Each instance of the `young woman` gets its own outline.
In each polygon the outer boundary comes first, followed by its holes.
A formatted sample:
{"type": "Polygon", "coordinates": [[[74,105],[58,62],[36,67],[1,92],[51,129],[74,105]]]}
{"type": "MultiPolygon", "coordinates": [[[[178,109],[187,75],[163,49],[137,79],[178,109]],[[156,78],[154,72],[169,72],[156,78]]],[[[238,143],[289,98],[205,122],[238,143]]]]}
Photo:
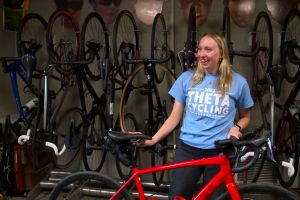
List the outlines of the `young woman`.
{"type": "MultiPolygon", "coordinates": [[[[169,134],[178,124],[184,115],[182,123],[179,143],[179,147],[176,151],[174,162],[200,158],[217,156],[218,152],[215,148],[214,141],[234,137],[241,138],[241,129],[245,128],[250,122],[250,109],[253,105],[253,101],[250,95],[250,91],[246,79],[239,74],[233,71],[229,57],[228,47],[223,36],[217,33],[207,33],[200,40],[196,56],[198,63],[197,68],[182,73],[170,90],[169,93],[175,100],[172,111],[169,117],[151,140],[146,140],[142,142],[141,146],[150,146],[155,144],[169,134]],[[238,112],[238,120],[235,121],[236,112],[238,112]]],[[[177,195],[185,197],[187,199],[191,199],[197,182],[202,174],[205,185],[218,171],[218,166],[205,166],[203,167],[178,169],[173,171],[170,192],[170,198],[172,199],[177,195]]],[[[215,198],[225,190],[224,186],[213,194],[215,198]]]]}

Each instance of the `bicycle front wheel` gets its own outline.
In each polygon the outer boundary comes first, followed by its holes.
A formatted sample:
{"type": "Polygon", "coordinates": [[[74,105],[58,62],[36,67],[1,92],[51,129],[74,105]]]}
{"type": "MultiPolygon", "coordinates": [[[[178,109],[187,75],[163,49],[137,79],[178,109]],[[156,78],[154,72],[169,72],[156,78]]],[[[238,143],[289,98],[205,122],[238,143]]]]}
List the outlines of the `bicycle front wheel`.
{"type": "Polygon", "coordinates": [[[38,14],[34,13],[28,13],[22,20],[19,28],[17,34],[17,48],[18,56],[20,57],[28,53],[34,55],[36,59],[36,66],[35,66],[37,70],[41,71],[47,66],[48,60],[48,56],[46,46],[46,38],[45,38],[47,23],[43,17],[38,14]]]}
{"type": "Polygon", "coordinates": [[[91,55],[88,55],[89,45],[93,44],[98,45],[99,48],[96,54],[96,59],[91,63],[85,66],[85,68],[86,72],[91,79],[95,80],[104,79],[103,66],[101,65],[103,62],[105,58],[109,58],[109,47],[108,32],[105,25],[103,20],[99,14],[95,12],[93,12],[88,15],[85,19],[82,27],[81,36],[81,45],[82,43],[81,52],[81,56],[84,60],[85,58],[91,55]]]}
{"type": "Polygon", "coordinates": [[[114,61],[114,65],[119,68],[118,72],[120,76],[124,79],[126,79],[131,73],[134,70],[135,66],[134,64],[128,64],[122,60],[122,54],[124,54],[127,59],[133,59],[137,57],[139,45],[137,26],[134,18],[132,14],[127,10],[122,10],[119,14],[114,25],[113,34],[113,46],[112,46],[114,61]]]}
{"type": "MultiPolygon", "coordinates": [[[[164,18],[162,14],[159,13],[155,16],[152,28],[151,41],[151,59],[162,59],[166,58],[169,51],[169,49],[167,39],[167,33],[166,24],[164,18]]],[[[155,80],[159,83],[163,81],[164,75],[164,71],[159,72],[155,68],[154,70],[154,74],[155,80]]]]}
{"type": "MultiPolygon", "coordinates": [[[[47,30],[46,34],[46,38],[48,54],[50,60],[54,60],[58,61],[65,62],[75,61],[79,59],[80,51],[80,32],[79,28],[70,14],[66,11],[61,10],[57,10],[49,18],[47,30]]],[[[73,71],[72,65],[55,65],[58,72],[64,75],[70,75],[73,71]]]]}
{"type": "MultiPolygon", "coordinates": [[[[293,200],[299,200],[299,197],[298,197],[294,194],[286,189],[279,186],[266,183],[261,184],[255,183],[253,184],[242,185],[238,187],[238,190],[242,199],[260,200],[264,199],[265,200],[293,200]]],[[[231,198],[228,192],[226,192],[219,197],[218,200],[231,200],[231,198]]]]}
{"type": "MultiPolygon", "coordinates": [[[[116,181],[109,177],[95,172],[77,172],[65,178],[57,184],[50,194],[49,200],[80,200],[85,199],[83,200],[100,199],[108,199],[121,187],[116,181]]],[[[122,191],[121,196],[117,199],[124,199],[129,200],[133,198],[126,189],[122,191]]]]}
{"type": "Polygon", "coordinates": [[[300,11],[298,10],[291,10],[287,16],[284,23],[282,27],[281,35],[280,50],[281,63],[286,69],[285,77],[288,82],[292,83],[298,80],[300,72],[300,66],[291,62],[290,61],[287,57],[288,56],[286,50],[285,46],[285,42],[296,40],[297,46],[297,47],[293,49],[296,57],[299,58],[300,54],[300,47],[299,49],[300,39],[299,35],[300,27],[300,11]]]}

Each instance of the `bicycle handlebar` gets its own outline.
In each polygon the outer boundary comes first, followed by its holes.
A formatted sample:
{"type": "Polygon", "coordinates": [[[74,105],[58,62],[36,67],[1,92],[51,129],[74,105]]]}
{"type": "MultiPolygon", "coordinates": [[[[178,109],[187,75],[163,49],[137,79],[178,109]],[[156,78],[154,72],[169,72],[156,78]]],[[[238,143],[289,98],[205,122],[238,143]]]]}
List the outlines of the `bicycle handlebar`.
{"type": "Polygon", "coordinates": [[[22,65],[24,70],[26,71],[26,75],[25,73],[24,76],[27,85],[31,85],[32,81],[33,71],[35,70],[36,66],[36,57],[30,54],[26,54],[20,57],[4,57],[0,58],[0,60],[2,63],[3,71],[4,73],[8,73],[10,70],[10,64],[7,63],[10,62],[15,62],[12,64],[18,66],[22,65]]]}
{"type": "Polygon", "coordinates": [[[256,48],[252,51],[234,51],[234,50],[230,52],[233,56],[249,57],[253,57],[257,55],[261,49],[260,44],[261,43],[257,42],[255,44],[256,48]]]}
{"type": "Polygon", "coordinates": [[[130,59],[126,58],[124,53],[122,53],[122,60],[129,64],[133,64],[150,63],[164,63],[168,61],[171,57],[172,53],[171,51],[167,51],[167,56],[164,58],[159,59],[155,59],[149,58],[151,59],[146,58],[142,59],[130,59]]]}
{"type": "MultiPolygon", "coordinates": [[[[57,146],[53,143],[49,142],[44,142],[45,146],[52,148],[56,156],[60,156],[64,153],[66,149],[66,145],[64,143],[64,145],[60,151],[59,151],[57,146]]],[[[20,135],[18,138],[18,142],[20,145],[24,145],[26,142],[30,140],[30,137],[31,129],[28,129],[26,135],[20,135]]]]}
{"type": "Polygon", "coordinates": [[[296,56],[295,52],[294,51],[295,48],[300,48],[297,44],[297,41],[294,39],[291,40],[284,43],[284,50],[287,52],[287,56],[290,62],[296,65],[299,65],[300,63],[300,58],[296,56]]]}
{"type": "Polygon", "coordinates": [[[87,55],[89,55],[89,58],[85,60],[80,60],[62,61],[57,60],[53,59],[56,57],[54,55],[50,56],[49,56],[51,64],[58,65],[85,65],[89,64],[93,62],[100,47],[100,44],[92,42],[87,42],[86,46],[87,45],[88,46],[87,55]]]}

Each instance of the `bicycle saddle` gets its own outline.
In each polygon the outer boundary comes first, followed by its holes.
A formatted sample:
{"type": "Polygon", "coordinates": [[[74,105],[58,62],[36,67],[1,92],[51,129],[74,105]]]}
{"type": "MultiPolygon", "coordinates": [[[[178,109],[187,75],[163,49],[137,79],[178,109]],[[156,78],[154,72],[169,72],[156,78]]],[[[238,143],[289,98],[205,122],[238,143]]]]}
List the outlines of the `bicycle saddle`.
{"type": "Polygon", "coordinates": [[[281,86],[283,80],[285,76],[285,68],[281,65],[273,65],[270,69],[269,73],[273,83],[274,87],[274,89],[275,97],[279,97],[280,96],[281,86]]]}
{"type": "Polygon", "coordinates": [[[113,140],[117,142],[127,142],[125,141],[129,142],[131,140],[146,139],[150,140],[151,138],[152,137],[142,134],[132,134],[124,133],[116,131],[109,131],[108,134],[109,137],[113,140]]]}
{"type": "Polygon", "coordinates": [[[32,75],[34,70],[36,66],[36,58],[33,56],[29,54],[25,54],[25,55],[21,57],[21,61],[26,71],[26,79],[27,85],[31,85],[32,81],[32,75]]]}

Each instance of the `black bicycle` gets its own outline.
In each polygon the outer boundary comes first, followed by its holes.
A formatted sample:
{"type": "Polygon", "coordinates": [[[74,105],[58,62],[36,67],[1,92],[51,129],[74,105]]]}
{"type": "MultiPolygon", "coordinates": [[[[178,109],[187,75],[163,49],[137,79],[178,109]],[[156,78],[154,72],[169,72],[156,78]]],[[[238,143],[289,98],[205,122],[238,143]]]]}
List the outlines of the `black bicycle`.
{"type": "MultiPolygon", "coordinates": [[[[159,44],[163,44],[158,48],[162,48],[164,57],[156,57],[148,59],[127,59],[123,53],[123,61],[129,64],[138,65],[138,66],[128,78],[126,82],[121,96],[120,105],[120,120],[121,130],[125,132],[132,131],[126,124],[125,119],[126,113],[130,112],[136,115],[140,116],[136,121],[145,128],[142,130],[146,135],[153,136],[170,114],[173,105],[172,98],[164,91],[168,90],[175,81],[175,77],[171,70],[162,64],[169,61],[171,54],[166,43],[156,43],[159,44]],[[164,79],[159,80],[157,73],[164,74],[164,79]]],[[[154,150],[151,154],[151,165],[154,166],[160,164],[165,163],[167,158],[167,154],[159,155],[154,150]]],[[[160,185],[163,179],[163,172],[153,173],[153,180],[156,185],[160,185]]],[[[162,15],[158,14],[153,22],[164,19],[162,15]]],[[[168,140],[164,140],[157,145],[165,145],[168,140]]],[[[154,51],[157,47],[152,46],[151,51],[154,51]]],[[[166,31],[163,28],[162,31],[166,31]]],[[[142,131],[140,130],[134,130],[137,131],[142,131]]]]}

